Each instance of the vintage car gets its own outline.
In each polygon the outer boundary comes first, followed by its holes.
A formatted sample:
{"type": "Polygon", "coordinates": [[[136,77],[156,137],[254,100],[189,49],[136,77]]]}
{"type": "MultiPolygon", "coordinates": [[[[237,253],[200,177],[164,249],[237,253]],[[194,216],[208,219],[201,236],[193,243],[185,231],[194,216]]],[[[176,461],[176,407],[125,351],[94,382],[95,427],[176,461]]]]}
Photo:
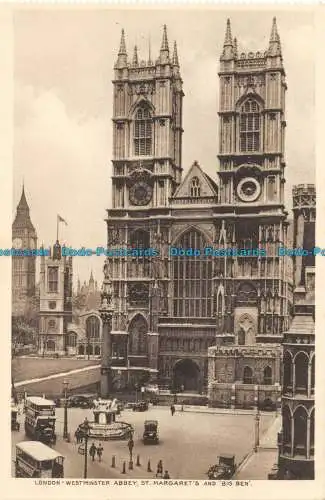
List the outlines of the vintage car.
{"type": "Polygon", "coordinates": [[[17,422],[18,412],[18,408],[16,407],[11,407],[11,430],[14,431],[19,431],[20,429],[20,425],[18,421],[17,422]]]}
{"type": "Polygon", "coordinates": [[[146,420],[144,423],[144,427],[143,440],[144,444],[150,443],[154,444],[158,444],[159,440],[158,433],[158,421],[156,420],[146,420]]]}
{"type": "Polygon", "coordinates": [[[75,394],[77,395],[70,396],[68,400],[68,405],[69,407],[78,408],[89,409],[94,407],[94,405],[95,395],[89,394],[75,394]]]}
{"type": "Polygon", "coordinates": [[[210,467],[207,473],[208,474],[208,478],[212,480],[229,479],[232,477],[235,471],[235,456],[230,454],[224,454],[219,456],[219,462],[216,464],[210,467]]]}
{"type": "Polygon", "coordinates": [[[147,401],[142,401],[135,403],[135,405],[133,407],[133,411],[137,411],[141,412],[146,411],[148,410],[149,406],[147,401]]]}

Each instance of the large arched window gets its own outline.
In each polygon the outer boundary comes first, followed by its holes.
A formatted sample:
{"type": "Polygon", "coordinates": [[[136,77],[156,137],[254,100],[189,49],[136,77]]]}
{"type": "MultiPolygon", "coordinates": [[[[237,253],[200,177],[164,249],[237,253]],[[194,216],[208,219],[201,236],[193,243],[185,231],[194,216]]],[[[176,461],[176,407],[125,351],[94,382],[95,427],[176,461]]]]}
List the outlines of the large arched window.
{"type": "Polygon", "coordinates": [[[190,196],[195,198],[200,197],[201,191],[201,184],[198,178],[199,177],[193,177],[191,181],[190,188],[190,196]]]}
{"type": "Polygon", "coordinates": [[[292,390],[292,358],[291,354],[287,351],[284,353],[283,360],[283,379],[282,383],[283,387],[283,392],[284,394],[289,391],[290,393],[292,390]]]}
{"type": "Polygon", "coordinates": [[[240,109],[240,152],[250,152],[259,151],[261,146],[260,142],[261,140],[260,136],[261,132],[261,119],[260,108],[258,104],[254,99],[250,98],[244,102],[240,109]]]}
{"type": "Polygon", "coordinates": [[[134,355],[147,355],[147,337],[148,327],[147,323],[145,319],[142,315],[138,314],[132,320],[129,326],[128,331],[129,331],[130,353],[134,355]]]}
{"type": "Polygon", "coordinates": [[[291,415],[288,406],[284,406],[282,413],[282,419],[283,439],[284,453],[291,453],[291,415]]]}
{"type": "Polygon", "coordinates": [[[86,334],[87,338],[99,338],[100,336],[100,321],[98,317],[94,316],[91,316],[87,318],[86,323],[86,334]]]}
{"type": "Polygon", "coordinates": [[[304,352],[299,352],[295,358],[295,393],[302,394],[307,394],[308,382],[308,355],[304,352]]]}
{"type": "Polygon", "coordinates": [[[212,274],[212,262],[210,257],[204,256],[204,248],[208,246],[206,241],[202,234],[196,230],[190,230],[181,236],[181,237],[173,246],[179,249],[190,249],[199,251],[200,255],[173,256],[172,260],[173,266],[173,297],[174,315],[181,317],[211,317],[213,313],[212,274]]]}
{"type": "Polygon", "coordinates": [[[66,337],[66,347],[76,347],[77,339],[77,334],[74,332],[69,332],[66,337]]]}
{"type": "Polygon", "coordinates": [[[266,368],[265,366],[263,380],[264,385],[271,385],[272,383],[272,370],[270,366],[267,366],[266,368]]]}
{"type": "Polygon", "coordinates": [[[135,156],[152,156],[152,119],[150,111],[147,106],[142,106],[137,109],[135,116],[134,125],[134,152],[135,156]]]}
{"type": "Polygon", "coordinates": [[[243,378],[243,383],[246,384],[252,384],[253,382],[253,372],[251,368],[247,366],[244,367],[243,378]]]}
{"type": "Polygon", "coordinates": [[[294,414],[294,455],[306,456],[307,452],[307,413],[305,407],[299,406],[296,410],[294,414]]]}

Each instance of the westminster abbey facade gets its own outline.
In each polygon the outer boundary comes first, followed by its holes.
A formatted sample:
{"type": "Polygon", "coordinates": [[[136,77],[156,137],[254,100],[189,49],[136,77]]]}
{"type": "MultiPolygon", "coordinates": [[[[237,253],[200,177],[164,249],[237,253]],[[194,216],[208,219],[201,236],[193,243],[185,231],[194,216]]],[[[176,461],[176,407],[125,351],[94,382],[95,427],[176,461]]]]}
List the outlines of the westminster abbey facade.
{"type": "Polygon", "coordinates": [[[220,98],[219,107],[219,142],[218,169],[213,180],[195,160],[184,177],[182,173],[182,123],[183,89],[176,42],[171,50],[164,26],[160,53],[156,60],[140,60],[136,47],[129,61],[123,32],[114,72],[112,208],[107,211],[108,248],[156,249],[158,256],[108,257],[106,264],[113,288],[113,316],[109,347],[110,365],[120,388],[149,381],[191,392],[208,392],[211,399],[224,404],[248,404],[258,398],[274,400],[279,394],[281,343],[282,332],[288,329],[292,294],[292,271],[287,258],[278,256],[277,247],[286,244],[288,233],[287,215],[284,204],[285,162],[284,154],[286,81],[279,36],[274,18],[268,46],[261,52],[240,53],[228,20],[219,71],[220,98]],[[204,255],[204,247],[219,249],[236,248],[250,250],[265,249],[265,256],[204,255]],[[171,247],[201,250],[193,255],[171,255],[171,247]],[[261,392],[256,396],[257,385],[261,392]]]}

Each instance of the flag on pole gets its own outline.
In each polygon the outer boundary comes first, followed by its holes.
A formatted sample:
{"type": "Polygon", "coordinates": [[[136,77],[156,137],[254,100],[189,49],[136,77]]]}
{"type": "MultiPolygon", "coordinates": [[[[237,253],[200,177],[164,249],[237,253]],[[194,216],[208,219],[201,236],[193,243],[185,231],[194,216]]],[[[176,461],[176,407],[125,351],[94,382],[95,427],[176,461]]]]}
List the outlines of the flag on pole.
{"type": "Polygon", "coordinates": [[[63,222],[67,225],[68,225],[66,221],[59,215],[57,215],[58,219],[58,222],[63,222]]]}

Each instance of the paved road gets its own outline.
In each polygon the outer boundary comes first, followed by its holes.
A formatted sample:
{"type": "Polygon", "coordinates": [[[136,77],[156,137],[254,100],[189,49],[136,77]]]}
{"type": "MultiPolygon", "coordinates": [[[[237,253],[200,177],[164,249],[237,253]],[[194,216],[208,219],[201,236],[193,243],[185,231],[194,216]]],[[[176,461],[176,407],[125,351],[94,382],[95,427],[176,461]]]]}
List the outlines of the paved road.
{"type": "MultiPolygon", "coordinates": [[[[155,473],[158,460],[162,459],[164,468],[169,471],[171,478],[206,479],[206,472],[211,464],[215,463],[218,455],[224,452],[235,454],[238,465],[250,451],[254,443],[254,415],[210,414],[187,412],[177,412],[172,418],[168,407],[152,407],[146,412],[141,413],[125,410],[119,418],[123,421],[131,423],[135,429],[134,463],[138,453],[140,455],[141,467],[134,467],[133,471],[128,470],[126,475],[121,474],[123,461],[128,463],[129,455],[126,441],[111,441],[103,442],[104,451],[102,463],[90,463],[87,477],[96,478],[152,478],[154,474],[146,472],[148,459],[155,473]],[[142,439],[144,419],[157,419],[159,423],[160,445],[144,445],[142,439]],[[116,455],[116,469],[111,468],[112,455],[116,455]]],[[[67,443],[62,440],[63,426],[63,409],[57,409],[57,431],[59,438],[55,447],[59,451],[66,456],[65,467],[65,477],[71,477],[78,478],[83,477],[83,469],[84,457],[78,454],[76,442],[67,443]]],[[[72,436],[78,424],[82,422],[86,416],[92,421],[92,410],[68,409],[68,426],[72,436]]],[[[275,419],[272,414],[261,416],[261,436],[275,419]]],[[[22,425],[22,432],[12,432],[12,438],[13,450],[16,443],[25,439],[22,425]]]]}

